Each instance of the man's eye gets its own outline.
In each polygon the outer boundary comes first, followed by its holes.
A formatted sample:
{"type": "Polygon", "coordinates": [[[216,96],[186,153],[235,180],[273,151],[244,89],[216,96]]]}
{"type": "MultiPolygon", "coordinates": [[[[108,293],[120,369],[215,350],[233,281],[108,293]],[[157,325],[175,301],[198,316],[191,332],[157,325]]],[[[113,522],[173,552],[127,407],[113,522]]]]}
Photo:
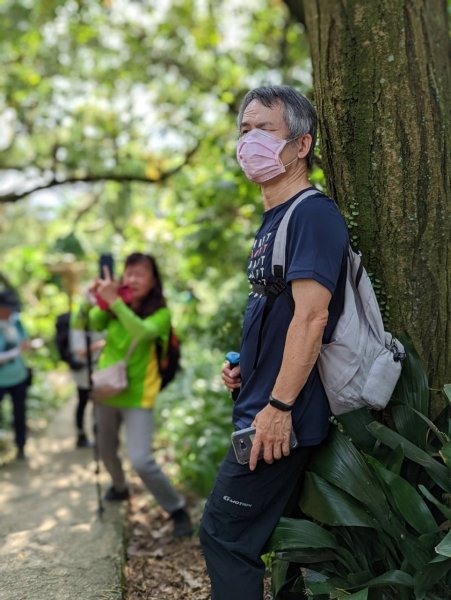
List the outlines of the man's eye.
{"type": "Polygon", "coordinates": [[[241,132],[240,130],[239,137],[242,137],[246,135],[249,131],[247,130],[242,130],[241,132]]]}

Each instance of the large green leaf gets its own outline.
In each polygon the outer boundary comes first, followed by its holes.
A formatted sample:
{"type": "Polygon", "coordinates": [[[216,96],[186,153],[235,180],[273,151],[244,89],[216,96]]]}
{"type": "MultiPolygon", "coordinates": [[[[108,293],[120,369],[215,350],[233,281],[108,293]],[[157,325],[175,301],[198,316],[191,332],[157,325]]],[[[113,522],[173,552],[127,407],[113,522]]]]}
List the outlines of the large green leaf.
{"type": "Polygon", "coordinates": [[[349,595],[347,593],[346,595],[342,594],[336,596],[337,599],[350,600],[367,600],[368,598],[369,589],[365,588],[349,595]]]}
{"type": "Polygon", "coordinates": [[[419,533],[432,533],[438,530],[437,524],[432,514],[424,501],[414,488],[405,479],[386,469],[375,459],[371,457],[367,457],[367,459],[375,470],[378,475],[387,486],[388,497],[391,498],[391,502],[400,515],[419,533]]]}
{"type": "Polygon", "coordinates": [[[448,436],[445,433],[441,432],[434,422],[430,420],[427,416],[420,413],[414,409],[412,409],[428,426],[431,431],[435,434],[438,439],[442,444],[446,444],[449,440],[448,436]]]}
{"type": "Polygon", "coordinates": [[[396,448],[386,456],[380,459],[383,464],[391,471],[397,474],[400,474],[401,470],[404,460],[404,452],[402,446],[399,446],[396,448]]]}
{"type": "Polygon", "coordinates": [[[451,531],[448,531],[447,535],[446,535],[440,543],[435,549],[438,554],[451,558],[451,531]]]}
{"type": "Polygon", "coordinates": [[[398,570],[393,570],[385,573],[377,577],[372,579],[365,584],[368,588],[375,587],[387,586],[391,585],[407,587],[413,587],[414,583],[412,576],[402,571],[398,570]]]}
{"type": "Polygon", "coordinates": [[[319,475],[325,480],[346,492],[360,502],[379,521],[380,525],[390,533],[393,528],[393,524],[388,518],[390,511],[388,504],[379,482],[365,461],[363,456],[345,435],[339,432],[337,428],[333,428],[330,433],[327,442],[313,457],[309,465],[309,470],[319,475]]]}
{"type": "Polygon", "coordinates": [[[280,560],[276,558],[271,561],[271,575],[272,593],[276,599],[286,580],[287,572],[289,565],[286,561],[280,560]]]}
{"type": "Polygon", "coordinates": [[[375,419],[367,408],[363,408],[335,417],[342,426],[346,433],[357,446],[366,453],[372,453],[375,443],[374,438],[371,436],[366,428],[367,425],[375,419]]]}
{"type": "Polygon", "coordinates": [[[429,600],[428,590],[431,590],[437,584],[441,584],[443,588],[443,593],[439,597],[444,599],[450,597],[450,591],[446,584],[445,578],[451,567],[451,559],[444,560],[439,562],[431,562],[414,574],[414,580],[415,600],[429,600]]]}
{"type": "Polygon", "coordinates": [[[451,442],[446,442],[448,443],[444,444],[439,453],[441,457],[449,469],[451,469],[451,442]]]}
{"type": "Polygon", "coordinates": [[[428,429],[426,424],[421,419],[411,406],[407,405],[399,404],[394,403],[391,407],[391,413],[394,424],[394,429],[401,435],[417,446],[425,450],[427,446],[427,433],[428,429]]]}
{"type": "Polygon", "coordinates": [[[446,519],[451,520],[451,508],[446,506],[437,500],[429,491],[425,486],[420,484],[418,487],[424,496],[433,504],[437,507],[446,519]]]}
{"type": "Polygon", "coordinates": [[[443,388],[443,391],[448,400],[448,401],[451,405],[451,384],[445,384],[443,388]]]}
{"type": "Polygon", "coordinates": [[[401,445],[404,450],[405,456],[414,462],[424,467],[432,479],[447,492],[451,492],[451,480],[448,469],[423,450],[419,448],[406,439],[387,427],[377,422],[373,422],[367,426],[369,431],[374,435],[374,437],[392,449],[396,448],[401,445]]]}
{"type": "Polygon", "coordinates": [[[328,525],[335,526],[352,526],[359,527],[378,528],[377,521],[368,514],[360,503],[344,491],[329,483],[317,474],[307,471],[300,499],[300,506],[303,512],[315,520],[328,525]]]}
{"type": "Polygon", "coordinates": [[[334,535],[320,526],[310,521],[298,519],[294,519],[282,517],[279,522],[270,539],[268,545],[268,551],[280,551],[303,548],[307,549],[314,548],[326,548],[339,549],[339,545],[334,535]]]}
{"type": "MultiPolygon", "coordinates": [[[[404,404],[416,409],[423,414],[429,414],[429,393],[427,376],[420,359],[410,339],[403,335],[401,340],[405,348],[406,353],[406,357],[403,363],[401,375],[392,397],[392,401],[398,404],[404,404]]],[[[412,416],[411,424],[417,423],[416,419],[412,416]]],[[[422,430],[419,434],[419,438],[424,438],[422,430]]],[[[406,432],[414,436],[414,430],[406,432]]]]}
{"type": "Polygon", "coordinates": [[[287,562],[291,562],[303,564],[305,565],[319,563],[323,563],[336,560],[336,553],[330,550],[316,549],[298,549],[286,551],[277,552],[276,557],[281,560],[287,562]]]}

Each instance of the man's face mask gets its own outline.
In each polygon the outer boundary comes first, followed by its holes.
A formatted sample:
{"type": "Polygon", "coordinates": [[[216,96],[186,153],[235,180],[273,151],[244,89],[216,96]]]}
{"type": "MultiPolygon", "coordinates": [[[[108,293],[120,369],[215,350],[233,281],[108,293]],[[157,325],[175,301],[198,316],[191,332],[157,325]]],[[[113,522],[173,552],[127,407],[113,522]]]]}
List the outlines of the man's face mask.
{"type": "Polygon", "coordinates": [[[238,163],[249,180],[261,184],[285,172],[287,166],[297,160],[297,157],[285,165],[281,162],[280,153],[288,142],[294,139],[284,140],[260,129],[253,129],[238,141],[236,154],[238,163]]]}

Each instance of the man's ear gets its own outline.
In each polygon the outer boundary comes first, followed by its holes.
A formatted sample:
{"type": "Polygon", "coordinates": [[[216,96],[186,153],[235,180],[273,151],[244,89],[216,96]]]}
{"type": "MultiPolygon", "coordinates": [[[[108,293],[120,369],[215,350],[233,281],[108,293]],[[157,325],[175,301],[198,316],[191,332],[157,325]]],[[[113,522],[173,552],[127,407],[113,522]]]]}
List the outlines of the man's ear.
{"type": "Polygon", "coordinates": [[[310,151],[312,143],[312,137],[310,134],[306,134],[301,136],[296,140],[298,145],[298,158],[305,159],[308,155],[310,151]]]}

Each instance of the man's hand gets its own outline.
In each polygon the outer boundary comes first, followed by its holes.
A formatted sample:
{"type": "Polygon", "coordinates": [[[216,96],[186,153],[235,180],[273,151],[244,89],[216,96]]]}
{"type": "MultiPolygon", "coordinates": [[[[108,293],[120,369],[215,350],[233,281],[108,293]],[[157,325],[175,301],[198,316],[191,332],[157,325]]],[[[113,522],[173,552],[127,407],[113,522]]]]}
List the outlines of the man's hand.
{"type": "Polygon", "coordinates": [[[268,464],[290,454],[290,438],[292,426],[292,421],[291,412],[284,412],[275,408],[268,404],[256,416],[252,424],[256,429],[256,433],[253,442],[250,458],[249,466],[251,471],[255,470],[261,449],[264,449],[263,458],[268,464]]]}
{"type": "Polygon", "coordinates": [[[99,279],[97,282],[97,287],[96,291],[99,296],[110,306],[118,297],[118,293],[119,284],[111,278],[110,272],[107,266],[103,266],[104,275],[104,279],[99,279]]]}
{"type": "Polygon", "coordinates": [[[232,392],[232,391],[241,387],[241,383],[240,366],[235,366],[232,370],[230,367],[230,363],[226,361],[226,363],[222,370],[222,379],[224,383],[228,390],[232,392]]]}

